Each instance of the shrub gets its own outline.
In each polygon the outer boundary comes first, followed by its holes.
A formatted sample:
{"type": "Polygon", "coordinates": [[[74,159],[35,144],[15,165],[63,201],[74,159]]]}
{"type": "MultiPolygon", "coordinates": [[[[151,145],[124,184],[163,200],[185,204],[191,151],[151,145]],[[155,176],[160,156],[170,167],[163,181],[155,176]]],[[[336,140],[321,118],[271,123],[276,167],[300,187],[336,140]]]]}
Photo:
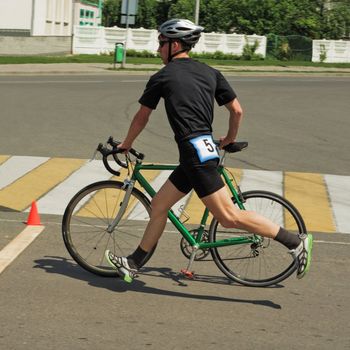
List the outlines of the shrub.
{"type": "MultiPolygon", "coordinates": [[[[209,59],[224,60],[240,60],[244,59],[253,60],[264,60],[263,56],[259,54],[255,54],[255,51],[258,46],[258,42],[252,46],[246,45],[245,49],[242,56],[235,55],[228,53],[224,53],[220,51],[200,53],[190,51],[189,55],[193,58],[209,59]]],[[[137,51],[133,49],[129,49],[127,52],[127,56],[130,57],[153,58],[159,55],[146,50],[142,51],[137,51]]],[[[114,51],[109,54],[114,55],[114,51]]]]}
{"type": "Polygon", "coordinates": [[[221,52],[222,51],[216,51],[212,53],[207,52],[205,53],[200,53],[190,52],[190,57],[195,58],[211,59],[228,60],[237,60],[241,57],[239,56],[230,54],[221,52]]]}
{"type": "Polygon", "coordinates": [[[140,51],[139,51],[132,49],[127,49],[127,56],[131,57],[135,57],[150,58],[157,57],[157,53],[155,54],[152,52],[146,50],[140,51]]]}
{"type": "Polygon", "coordinates": [[[280,60],[288,60],[291,58],[292,52],[289,45],[288,41],[286,39],[282,41],[277,50],[276,57],[280,60]]]}
{"type": "Polygon", "coordinates": [[[320,47],[320,62],[323,63],[327,58],[327,53],[326,48],[324,44],[321,44],[320,47]]]}
{"type": "Polygon", "coordinates": [[[262,55],[258,54],[255,53],[259,45],[259,42],[256,40],[253,45],[251,45],[247,42],[243,48],[243,52],[241,57],[239,57],[243,60],[260,60],[264,59],[262,55]]]}

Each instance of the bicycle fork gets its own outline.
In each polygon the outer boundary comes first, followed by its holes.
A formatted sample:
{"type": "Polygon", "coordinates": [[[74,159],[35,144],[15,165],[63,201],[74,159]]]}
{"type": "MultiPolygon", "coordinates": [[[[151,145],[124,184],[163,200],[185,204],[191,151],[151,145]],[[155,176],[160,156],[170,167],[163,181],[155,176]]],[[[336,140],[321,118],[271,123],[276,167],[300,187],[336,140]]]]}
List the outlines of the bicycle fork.
{"type": "Polygon", "coordinates": [[[112,233],[117,225],[118,225],[125,212],[128,205],[131,194],[134,187],[135,181],[135,180],[124,179],[124,184],[122,188],[122,190],[126,188],[125,195],[121,204],[120,203],[120,208],[114,220],[108,225],[107,230],[108,233],[112,233]]]}

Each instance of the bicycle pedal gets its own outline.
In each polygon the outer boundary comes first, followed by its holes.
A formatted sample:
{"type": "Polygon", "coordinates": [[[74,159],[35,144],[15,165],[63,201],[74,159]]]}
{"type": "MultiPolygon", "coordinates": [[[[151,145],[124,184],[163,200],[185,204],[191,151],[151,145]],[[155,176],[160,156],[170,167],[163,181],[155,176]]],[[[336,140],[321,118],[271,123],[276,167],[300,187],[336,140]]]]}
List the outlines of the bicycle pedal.
{"type": "Polygon", "coordinates": [[[181,272],[181,274],[185,277],[189,279],[194,279],[194,272],[192,272],[186,269],[182,269],[181,272]]]}

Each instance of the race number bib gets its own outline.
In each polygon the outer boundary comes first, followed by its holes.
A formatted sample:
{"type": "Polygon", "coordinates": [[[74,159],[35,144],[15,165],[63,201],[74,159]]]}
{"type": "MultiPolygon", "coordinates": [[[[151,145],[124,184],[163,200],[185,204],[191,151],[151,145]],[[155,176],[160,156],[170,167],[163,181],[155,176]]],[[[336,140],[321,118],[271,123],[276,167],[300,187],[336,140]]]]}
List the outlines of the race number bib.
{"type": "Polygon", "coordinates": [[[218,152],[215,143],[214,143],[211,135],[203,135],[189,140],[191,143],[195,148],[200,161],[202,163],[212,159],[219,158],[218,152]]]}

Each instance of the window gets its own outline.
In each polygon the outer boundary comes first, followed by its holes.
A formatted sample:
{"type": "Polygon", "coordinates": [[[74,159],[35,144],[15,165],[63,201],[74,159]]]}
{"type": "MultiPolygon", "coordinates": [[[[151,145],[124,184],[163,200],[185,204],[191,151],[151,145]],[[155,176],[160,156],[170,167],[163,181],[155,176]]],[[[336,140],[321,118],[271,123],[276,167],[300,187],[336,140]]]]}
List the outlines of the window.
{"type": "Polygon", "coordinates": [[[80,25],[94,25],[94,19],[96,15],[95,11],[91,10],[83,9],[81,7],[80,12],[80,19],[85,19],[89,21],[82,21],[81,20],[80,25]],[[90,22],[91,21],[93,22],[90,22]]]}

